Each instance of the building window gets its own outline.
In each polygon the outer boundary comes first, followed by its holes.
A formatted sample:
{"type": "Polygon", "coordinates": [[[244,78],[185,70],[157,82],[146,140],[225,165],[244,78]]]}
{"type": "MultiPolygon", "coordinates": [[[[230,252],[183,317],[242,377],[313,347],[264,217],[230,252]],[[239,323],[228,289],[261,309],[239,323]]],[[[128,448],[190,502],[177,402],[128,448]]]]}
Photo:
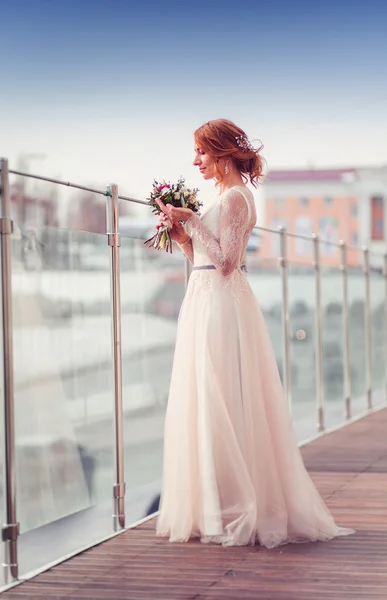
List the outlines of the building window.
{"type": "Polygon", "coordinates": [[[338,220],[334,217],[322,217],[320,220],[319,226],[321,241],[321,254],[327,256],[332,256],[337,254],[338,249],[335,244],[338,240],[338,220]]]}
{"type": "Polygon", "coordinates": [[[353,232],[352,234],[351,243],[354,245],[358,245],[359,243],[359,236],[358,232],[353,232]]]}
{"type": "Polygon", "coordinates": [[[333,204],[333,198],[331,197],[325,197],[324,200],[325,205],[330,206],[333,204]]]}
{"type": "Polygon", "coordinates": [[[358,206],[357,204],[353,204],[351,208],[351,213],[354,218],[357,218],[358,216],[358,206]]]}
{"type": "Polygon", "coordinates": [[[276,207],[281,208],[284,206],[285,202],[284,198],[277,197],[274,202],[275,202],[276,207]]]}
{"type": "Polygon", "coordinates": [[[309,204],[309,198],[305,197],[301,197],[300,200],[301,205],[304,206],[308,206],[309,204]]]}
{"type": "Polygon", "coordinates": [[[384,240],[384,200],[383,196],[377,196],[371,197],[371,240],[384,240]]]}
{"type": "MultiPolygon", "coordinates": [[[[280,232],[276,233],[271,233],[271,254],[277,257],[280,256],[280,232]]],[[[288,227],[288,223],[287,219],[276,216],[272,218],[270,224],[270,228],[276,231],[278,231],[280,227],[288,227]]]]}
{"type": "MultiPolygon", "coordinates": [[[[312,221],[310,217],[305,216],[301,216],[296,219],[295,224],[295,233],[300,236],[311,236],[312,230],[312,221]]],[[[312,241],[308,240],[303,237],[296,237],[295,242],[295,248],[296,254],[303,256],[311,256],[313,248],[312,241]]]]}

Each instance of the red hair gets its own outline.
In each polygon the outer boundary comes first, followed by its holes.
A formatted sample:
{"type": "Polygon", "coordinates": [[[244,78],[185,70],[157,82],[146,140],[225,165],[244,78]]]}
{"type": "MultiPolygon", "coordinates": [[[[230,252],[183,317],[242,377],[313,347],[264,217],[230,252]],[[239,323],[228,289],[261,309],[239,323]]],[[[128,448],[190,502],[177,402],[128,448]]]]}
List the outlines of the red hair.
{"type": "MultiPolygon", "coordinates": [[[[263,173],[263,159],[259,154],[263,147],[262,143],[258,148],[254,148],[249,141],[244,131],[232,122],[225,119],[217,119],[205,123],[194,132],[195,145],[214,158],[217,163],[221,159],[230,159],[240,173],[245,184],[249,180],[255,188],[259,182],[263,173]]],[[[219,184],[222,180],[223,176],[217,167],[217,180],[219,184]]]]}

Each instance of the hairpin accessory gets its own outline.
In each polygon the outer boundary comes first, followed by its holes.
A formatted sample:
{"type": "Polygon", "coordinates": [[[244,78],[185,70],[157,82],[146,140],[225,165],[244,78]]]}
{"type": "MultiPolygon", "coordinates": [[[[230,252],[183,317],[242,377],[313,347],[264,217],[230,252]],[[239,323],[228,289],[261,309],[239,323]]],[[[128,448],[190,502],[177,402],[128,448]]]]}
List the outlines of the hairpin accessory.
{"type": "Polygon", "coordinates": [[[228,162],[225,163],[225,167],[224,171],[225,169],[225,172],[226,176],[229,172],[228,162]]]}
{"type": "Polygon", "coordinates": [[[240,135],[235,137],[238,146],[244,150],[247,151],[257,152],[258,151],[248,139],[247,136],[244,136],[240,135]]]}

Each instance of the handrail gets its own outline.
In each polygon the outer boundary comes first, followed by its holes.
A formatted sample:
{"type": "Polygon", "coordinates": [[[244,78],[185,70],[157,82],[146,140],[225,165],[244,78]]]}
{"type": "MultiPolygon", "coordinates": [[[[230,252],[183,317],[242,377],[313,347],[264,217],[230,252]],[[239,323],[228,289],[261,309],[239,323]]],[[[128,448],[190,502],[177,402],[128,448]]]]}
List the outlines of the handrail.
{"type": "Polygon", "coordinates": [[[38,175],[24,173],[19,171],[10,169],[9,174],[17,175],[31,178],[61,185],[76,188],[82,190],[87,191],[106,196],[106,191],[99,190],[78,184],[73,183],[69,181],[64,181],[42,176],[38,175]]]}
{"type": "MultiPolygon", "coordinates": [[[[26,173],[20,171],[14,170],[9,170],[10,174],[22,176],[31,178],[47,182],[74,188],[98,194],[105,196],[109,194],[105,191],[96,189],[85,186],[68,181],[64,181],[56,179],[34,174],[26,173]]],[[[145,201],[144,201],[126,196],[120,195],[119,194],[118,198],[123,200],[145,205],[149,204],[145,201]]]]}
{"type": "MultiPolygon", "coordinates": [[[[312,242],[313,243],[315,234],[311,234],[310,236],[302,234],[298,234],[287,230],[286,233],[287,236],[312,242]]],[[[252,229],[281,235],[281,226],[277,229],[270,228],[261,226],[256,226],[252,229]]],[[[340,248],[344,241],[340,239],[338,242],[330,240],[326,240],[323,238],[319,238],[321,244],[333,246],[340,248]]],[[[355,251],[363,252],[365,246],[357,246],[346,244],[347,249],[355,251]]],[[[384,253],[370,251],[370,254],[383,257],[384,253]]]]}
{"type": "MultiPolygon", "coordinates": [[[[43,181],[94,193],[106,196],[107,192],[103,190],[92,188],[68,181],[64,181],[52,178],[34,174],[26,173],[16,170],[9,169],[9,174],[18,175],[23,177],[27,177],[43,181]]],[[[286,231],[287,236],[308,241],[314,244],[314,234],[309,235],[299,234],[294,232],[286,231]]],[[[146,201],[123,195],[118,195],[118,199],[146,206],[149,204],[146,201]]],[[[281,227],[275,229],[262,226],[255,226],[254,230],[277,234],[281,235],[281,227]]],[[[335,241],[319,238],[321,244],[334,246],[340,248],[344,240],[335,241]]],[[[347,250],[363,252],[365,247],[363,246],[357,246],[346,244],[347,250]]],[[[383,257],[385,253],[381,252],[369,251],[371,255],[383,257]]]]}

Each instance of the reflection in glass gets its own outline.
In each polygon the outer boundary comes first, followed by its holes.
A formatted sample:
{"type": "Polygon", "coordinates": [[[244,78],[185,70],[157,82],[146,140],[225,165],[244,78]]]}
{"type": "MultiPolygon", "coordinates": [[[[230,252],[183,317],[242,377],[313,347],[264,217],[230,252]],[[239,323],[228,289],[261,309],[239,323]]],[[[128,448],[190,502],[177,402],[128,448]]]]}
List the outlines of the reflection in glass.
{"type": "Polygon", "coordinates": [[[343,286],[342,273],[338,265],[333,267],[320,267],[321,287],[322,327],[322,360],[325,413],[325,427],[330,428],[342,424],[345,413],[345,389],[344,385],[345,369],[344,340],[343,311],[343,286]]]}
{"type": "Polygon", "coordinates": [[[278,232],[273,233],[264,231],[254,230],[260,238],[260,242],[258,248],[251,248],[247,247],[247,265],[249,282],[256,297],[263,313],[273,347],[281,377],[283,376],[283,367],[282,363],[283,345],[282,304],[282,289],[281,274],[278,260],[280,248],[280,236],[278,232]],[[272,243],[277,250],[275,258],[265,258],[260,255],[259,247],[267,243],[272,243]]]}
{"type": "Polygon", "coordinates": [[[122,309],[123,367],[124,438],[125,448],[125,475],[127,492],[126,511],[129,524],[157,510],[161,487],[164,419],[168,397],[178,316],[185,291],[185,260],[175,244],[172,255],[146,248],[142,239],[135,239],[124,236],[121,241],[121,287],[122,309]]]}
{"type": "Polygon", "coordinates": [[[386,334],[385,311],[385,279],[380,269],[371,271],[370,280],[371,314],[371,342],[373,402],[374,406],[384,401],[385,377],[387,357],[386,352],[386,334]]]}
{"type": "MultiPolygon", "coordinates": [[[[299,442],[316,434],[317,412],[316,365],[316,355],[315,350],[316,328],[315,274],[312,264],[302,264],[291,263],[288,267],[290,345],[291,391],[293,418],[299,442]]],[[[304,241],[304,249],[311,258],[313,255],[312,242],[304,241]],[[310,248],[306,247],[309,242],[310,248]]]]}
{"type": "Polygon", "coordinates": [[[353,263],[359,266],[348,267],[348,287],[349,321],[350,357],[351,400],[351,408],[352,416],[355,416],[365,411],[367,406],[366,397],[366,370],[365,337],[366,333],[365,324],[365,278],[362,266],[362,256],[361,251],[352,251],[353,257],[353,263]]]}
{"type": "Polygon", "coordinates": [[[102,537],[112,531],[111,500],[114,475],[113,432],[113,396],[112,385],[109,252],[106,236],[101,235],[42,227],[30,235],[16,222],[12,239],[13,313],[14,329],[15,405],[18,498],[17,507],[21,530],[20,545],[21,573],[28,571],[102,537]],[[77,535],[71,533],[71,518],[77,516],[77,535]],[[40,538],[40,554],[32,549],[40,538]],[[61,523],[66,520],[67,525],[63,534],[61,523]]]}

